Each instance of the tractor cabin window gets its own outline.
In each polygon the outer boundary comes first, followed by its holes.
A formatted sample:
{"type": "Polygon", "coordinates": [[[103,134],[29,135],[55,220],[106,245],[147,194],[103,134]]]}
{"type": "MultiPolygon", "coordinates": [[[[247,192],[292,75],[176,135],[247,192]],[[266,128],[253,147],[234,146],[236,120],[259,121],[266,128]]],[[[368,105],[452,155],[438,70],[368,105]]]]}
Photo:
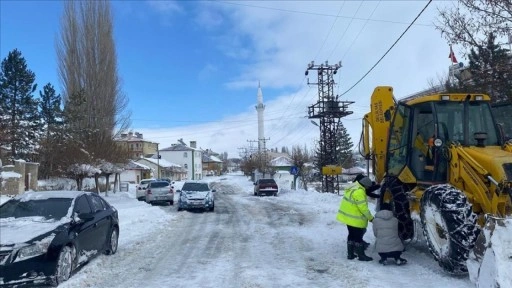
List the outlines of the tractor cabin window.
{"type": "Polygon", "coordinates": [[[390,135],[389,140],[389,151],[387,165],[387,172],[389,176],[398,176],[406,164],[407,159],[408,141],[410,137],[410,131],[409,127],[410,119],[410,115],[411,109],[408,107],[403,105],[399,105],[396,112],[394,117],[390,135]]]}

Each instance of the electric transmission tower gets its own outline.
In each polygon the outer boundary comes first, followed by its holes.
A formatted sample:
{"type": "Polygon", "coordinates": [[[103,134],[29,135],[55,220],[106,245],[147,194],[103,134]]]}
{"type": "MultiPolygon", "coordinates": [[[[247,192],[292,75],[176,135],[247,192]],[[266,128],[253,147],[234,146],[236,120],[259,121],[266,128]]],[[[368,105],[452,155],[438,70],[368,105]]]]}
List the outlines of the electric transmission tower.
{"type": "MultiPolygon", "coordinates": [[[[348,106],[355,102],[351,101],[340,101],[338,95],[334,96],[334,76],[341,67],[341,62],[330,66],[327,61],[323,64],[317,65],[312,61],[307,67],[305,74],[307,77],[309,70],[316,70],[318,75],[318,83],[310,83],[308,77],[308,85],[318,85],[318,102],[308,107],[308,119],[319,119],[320,125],[313,121],[314,124],[320,127],[320,138],[319,143],[320,153],[318,161],[321,167],[332,165],[338,165],[338,158],[337,148],[338,136],[338,129],[340,124],[341,118],[354,113],[347,110],[348,106]]],[[[338,177],[332,173],[322,174],[322,191],[334,193],[336,183],[339,191],[338,177]]]]}

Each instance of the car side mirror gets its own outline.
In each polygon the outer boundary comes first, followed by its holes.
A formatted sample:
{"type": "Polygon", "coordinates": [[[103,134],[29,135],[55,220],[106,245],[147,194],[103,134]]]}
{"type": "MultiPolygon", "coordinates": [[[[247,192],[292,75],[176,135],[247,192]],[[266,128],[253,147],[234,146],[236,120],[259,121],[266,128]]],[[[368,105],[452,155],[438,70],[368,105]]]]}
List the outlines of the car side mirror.
{"type": "Polygon", "coordinates": [[[94,219],[94,214],[92,213],[79,213],[78,216],[78,218],[85,221],[89,221],[94,219]]]}
{"type": "Polygon", "coordinates": [[[253,185],[257,185],[256,181],[255,183],[254,181],[253,185]]]}

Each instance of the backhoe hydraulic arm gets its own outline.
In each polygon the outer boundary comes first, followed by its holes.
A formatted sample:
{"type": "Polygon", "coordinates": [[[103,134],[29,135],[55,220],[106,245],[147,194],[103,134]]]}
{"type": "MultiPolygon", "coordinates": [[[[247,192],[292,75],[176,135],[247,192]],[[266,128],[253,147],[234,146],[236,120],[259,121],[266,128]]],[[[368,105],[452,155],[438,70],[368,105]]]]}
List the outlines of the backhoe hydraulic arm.
{"type": "Polygon", "coordinates": [[[507,206],[510,207],[511,191],[511,182],[505,179],[501,180],[494,177],[481,165],[466,152],[463,146],[457,143],[452,143],[449,148],[451,160],[450,175],[450,182],[458,188],[466,192],[471,201],[475,205],[474,210],[501,217],[507,216],[507,206]]]}

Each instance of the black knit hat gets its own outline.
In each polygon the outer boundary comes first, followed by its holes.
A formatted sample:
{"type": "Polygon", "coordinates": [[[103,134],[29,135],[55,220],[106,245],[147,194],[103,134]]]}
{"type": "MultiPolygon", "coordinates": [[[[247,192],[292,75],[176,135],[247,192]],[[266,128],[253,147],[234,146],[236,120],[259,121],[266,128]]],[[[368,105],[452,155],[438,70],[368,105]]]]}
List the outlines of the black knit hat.
{"type": "Polygon", "coordinates": [[[358,181],[365,177],[365,175],[361,173],[362,174],[358,174],[353,181],[354,182],[358,181]]]}

